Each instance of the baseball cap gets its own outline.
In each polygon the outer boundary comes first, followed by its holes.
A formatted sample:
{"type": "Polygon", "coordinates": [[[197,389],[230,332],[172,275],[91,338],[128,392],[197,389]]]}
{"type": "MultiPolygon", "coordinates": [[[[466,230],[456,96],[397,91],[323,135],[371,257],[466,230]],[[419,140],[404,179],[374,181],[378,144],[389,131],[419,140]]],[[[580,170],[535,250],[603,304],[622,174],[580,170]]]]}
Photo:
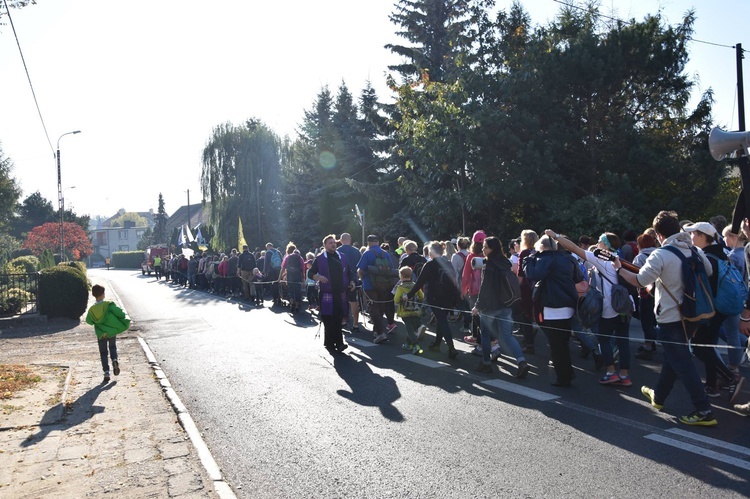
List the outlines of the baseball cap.
{"type": "Polygon", "coordinates": [[[486,239],[486,235],[484,231],[482,230],[478,230],[473,234],[472,241],[476,243],[481,243],[486,239]]]}
{"type": "Polygon", "coordinates": [[[708,222],[702,222],[687,224],[683,227],[683,231],[688,232],[693,232],[698,231],[710,236],[718,240],[718,234],[714,226],[708,222]]]}

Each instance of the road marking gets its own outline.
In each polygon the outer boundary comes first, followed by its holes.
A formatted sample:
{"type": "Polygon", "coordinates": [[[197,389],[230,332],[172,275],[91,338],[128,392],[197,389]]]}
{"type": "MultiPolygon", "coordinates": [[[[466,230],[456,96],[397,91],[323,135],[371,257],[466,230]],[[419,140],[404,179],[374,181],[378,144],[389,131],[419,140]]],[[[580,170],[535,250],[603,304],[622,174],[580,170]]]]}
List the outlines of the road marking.
{"type": "Polygon", "coordinates": [[[679,429],[672,429],[665,431],[668,433],[705,443],[722,449],[735,452],[739,454],[750,456],[750,449],[709,437],[679,429]]]}
{"type": "Polygon", "coordinates": [[[691,444],[657,434],[649,434],[644,438],[657,442],[676,448],[718,461],[750,471],[750,462],[729,456],[691,444]]]}
{"type": "Polygon", "coordinates": [[[481,384],[487,385],[540,401],[551,401],[560,398],[559,396],[537,390],[523,386],[514,384],[509,382],[496,379],[482,381],[481,384]]]}
{"type": "Polygon", "coordinates": [[[377,346],[379,346],[377,344],[364,340],[357,338],[349,338],[347,342],[348,342],[348,344],[355,347],[366,348],[377,346]]]}
{"type": "Polygon", "coordinates": [[[447,364],[421,357],[410,354],[399,355],[398,358],[432,368],[440,368],[445,366],[449,364],[447,364]]]}

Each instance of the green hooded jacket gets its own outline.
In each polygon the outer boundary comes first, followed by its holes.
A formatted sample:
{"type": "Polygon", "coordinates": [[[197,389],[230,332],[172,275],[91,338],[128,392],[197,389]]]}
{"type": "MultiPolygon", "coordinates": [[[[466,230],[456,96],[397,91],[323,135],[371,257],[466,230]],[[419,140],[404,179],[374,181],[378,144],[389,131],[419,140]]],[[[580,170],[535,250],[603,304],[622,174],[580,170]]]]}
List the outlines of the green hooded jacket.
{"type": "Polygon", "coordinates": [[[114,338],[116,335],[125,331],[129,328],[131,321],[127,316],[122,309],[110,301],[102,301],[96,303],[89,308],[86,318],[86,323],[94,326],[95,333],[99,339],[104,338],[114,338]]]}

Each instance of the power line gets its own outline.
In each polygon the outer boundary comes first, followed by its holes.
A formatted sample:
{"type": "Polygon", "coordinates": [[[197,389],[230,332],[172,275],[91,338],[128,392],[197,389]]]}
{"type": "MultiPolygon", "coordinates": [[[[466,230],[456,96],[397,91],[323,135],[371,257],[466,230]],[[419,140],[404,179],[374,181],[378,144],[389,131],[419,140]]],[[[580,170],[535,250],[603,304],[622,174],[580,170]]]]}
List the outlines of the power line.
{"type": "MultiPolygon", "coordinates": [[[[707,41],[694,38],[690,38],[690,41],[725,48],[735,49],[736,47],[733,45],[729,45],[712,42],[707,41]]],[[[589,9],[573,4],[567,3],[561,0],[552,0],[553,2],[558,3],[565,6],[569,8],[580,10],[587,10],[589,9]]],[[[598,16],[611,20],[627,24],[633,24],[635,21],[625,21],[621,19],[603,14],[597,13],[598,16]]],[[[743,49],[743,53],[747,50],[743,49]]]]}
{"type": "Polygon", "coordinates": [[[53,157],[55,154],[55,150],[52,145],[48,133],[33,86],[27,66],[20,44],[10,12],[7,2],[7,0],[3,0],[11,27],[17,44],[24,68],[34,101],[42,126],[50,148],[53,153],[53,157]]]}

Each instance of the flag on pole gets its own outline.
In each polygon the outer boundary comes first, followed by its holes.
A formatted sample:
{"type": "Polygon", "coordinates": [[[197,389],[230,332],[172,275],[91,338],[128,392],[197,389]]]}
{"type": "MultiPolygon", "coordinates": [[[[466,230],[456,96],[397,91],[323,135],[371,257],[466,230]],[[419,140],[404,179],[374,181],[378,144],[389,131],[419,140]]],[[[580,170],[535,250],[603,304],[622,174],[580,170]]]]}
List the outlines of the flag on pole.
{"type": "Polygon", "coordinates": [[[180,226],[180,231],[178,239],[178,244],[179,246],[183,246],[185,242],[184,231],[184,226],[180,226]]]}
{"type": "Polygon", "coordinates": [[[185,225],[185,228],[187,239],[188,242],[191,243],[195,240],[190,229],[188,225],[185,225]]]}
{"type": "Polygon", "coordinates": [[[244,237],[241,219],[242,218],[238,217],[238,244],[237,249],[241,251],[243,247],[243,246],[248,245],[247,244],[244,237]]]}
{"type": "Polygon", "coordinates": [[[204,242],[203,237],[201,233],[200,228],[198,227],[195,238],[196,238],[196,240],[199,244],[203,244],[204,242]]]}

